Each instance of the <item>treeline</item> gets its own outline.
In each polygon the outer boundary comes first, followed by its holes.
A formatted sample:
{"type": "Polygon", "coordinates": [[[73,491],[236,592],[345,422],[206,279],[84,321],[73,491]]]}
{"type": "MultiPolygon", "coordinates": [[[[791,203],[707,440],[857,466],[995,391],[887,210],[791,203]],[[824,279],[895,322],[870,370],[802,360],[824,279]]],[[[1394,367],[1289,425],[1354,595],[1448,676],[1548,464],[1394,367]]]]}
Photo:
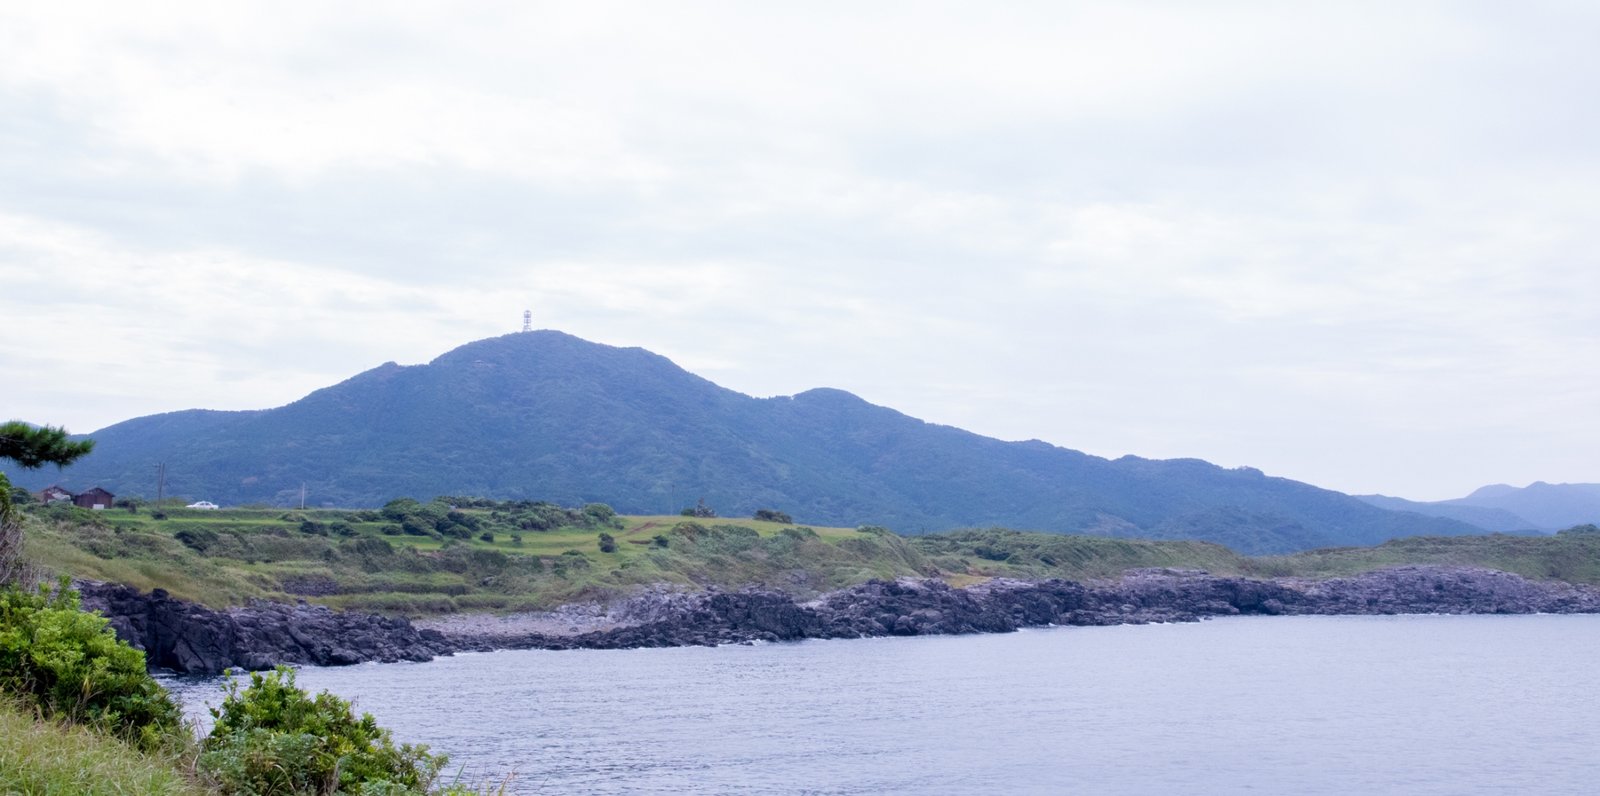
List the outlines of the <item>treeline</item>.
{"type": "Polygon", "coordinates": [[[392,536],[407,535],[431,537],[437,539],[479,539],[493,543],[497,533],[506,533],[517,539],[521,532],[544,532],[565,528],[593,530],[621,528],[621,522],[616,512],[607,504],[591,503],[579,508],[568,508],[544,501],[498,501],[477,497],[442,496],[425,503],[409,497],[392,500],[375,512],[360,512],[355,516],[362,521],[388,520],[380,529],[383,534],[392,536]]]}

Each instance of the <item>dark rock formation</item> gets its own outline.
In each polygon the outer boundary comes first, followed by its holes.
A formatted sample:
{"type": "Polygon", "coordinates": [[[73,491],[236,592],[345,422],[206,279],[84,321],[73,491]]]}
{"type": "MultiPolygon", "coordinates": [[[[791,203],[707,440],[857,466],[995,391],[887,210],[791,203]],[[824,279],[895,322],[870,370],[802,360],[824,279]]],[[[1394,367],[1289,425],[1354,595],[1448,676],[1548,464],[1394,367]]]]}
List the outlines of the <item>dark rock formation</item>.
{"type": "Polygon", "coordinates": [[[105,612],[120,636],[146,651],[151,667],[200,674],[214,674],[228,667],[259,669],[282,663],[340,665],[371,661],[421,661],[458,650],[664,647],[807,639],[1010,632],[1024,627],[1054,625],[1105,625],[1198,620],[1210,616],[1264,615],[1446,613],[1600,613],[1600,590],[1563,583],[1537,582],[1504,572],[1477,568],[1411,566],[1322,581],[1220,577],[1189,570],[1131,570],[1118,580],[1098,582],[995,580],[960,590],[937,580],[870,581],[800,604],[782,592],[755,590],[692,593],[652,590],[635,595],[621,613],[627,620],[606,629],[580,633],[505,632],[417,630],[407,620],[333,611],[319,606],[261,603],[221,613],[173,599],[160,589],[146,596],[126,586],[81,583],[85,606],[105,612]]]}
{"type": "Polygon", "coordinates": [[[1510,573],[1482,568],[1405,566],[1344,578],[1294,583],[1307,602],[1285,613],[1346,614],[1452,613],[1456,614],[1600,613],[1600,590],[1561,582],[1531,581],[1510,573]]]}
{"type": "Polygon", "coordinates": [[[700,595],[649,595],[645,599],[659,602],[640,611],[653,617],[638,624],[577,635],[445,633],[450,641],[463,649],[536,648],[552,649],[681,646],[799,639],[1007,632],[1034,625],[1105,625],[1198,620],[1209,616],[1262,615],[1444,613],[1600,613],[1600,590],[1561,583],[1534,582],[1509,573],[1478,568],[1404,567],[1357,576],[1319,581],[1215,577],[1202,572],[1178,570],[1132,570],[1116,581],[1085,583],[1057,580],[1033,582],[999,579],[960,590],[935,580],[874,581],[831,593],[800,605],[781,593],[763,591],[711,592],[700,595]]]}
{"type": "Polygon", "coordinates": [[[324,665],[345,665],[365,662],[426,661],[453,648],[437,631],[417,630],[405,619],[335,611],[323,606],[258,602],[221,612],[172,598],[163,589],[144,594],[128,586],[93,582],[78,582],[84,607],[106,615],[120,638],[145,651],[149,666],[192,674],[218,674],[230,667],[251,670],[265,669],[281,663],[324,665]]]}

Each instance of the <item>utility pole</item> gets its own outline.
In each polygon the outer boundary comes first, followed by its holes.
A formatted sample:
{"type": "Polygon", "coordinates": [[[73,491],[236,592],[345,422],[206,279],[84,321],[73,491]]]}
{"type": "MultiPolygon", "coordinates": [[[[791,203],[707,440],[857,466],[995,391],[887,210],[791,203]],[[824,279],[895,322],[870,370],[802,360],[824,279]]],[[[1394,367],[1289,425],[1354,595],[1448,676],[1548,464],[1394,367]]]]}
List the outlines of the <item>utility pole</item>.
{"type": "Polygon", "coordinates": [[[164,495],[165,467],[164,462],[158,464],[158,484],[156,505],[159,510],[164,495]]]}
{"type": "Polygon", "coordinates": [[[301,486],[300,505],[300,509],[303,510],[305,509],[306,494],[306,486],[304,480],[301,486]]]}

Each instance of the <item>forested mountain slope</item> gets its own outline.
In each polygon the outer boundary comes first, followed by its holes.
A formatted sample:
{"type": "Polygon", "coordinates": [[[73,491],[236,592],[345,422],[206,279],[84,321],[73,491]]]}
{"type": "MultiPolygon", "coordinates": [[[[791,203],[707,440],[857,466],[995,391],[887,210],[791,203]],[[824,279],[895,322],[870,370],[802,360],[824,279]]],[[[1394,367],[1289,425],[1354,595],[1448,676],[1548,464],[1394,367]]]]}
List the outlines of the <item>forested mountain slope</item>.
{"type": "Polygon", "coordinates": [[[28,484],[35,488],[56,481],[77,489],[99,484],[119,494],[154,495],[157,463],[166,462],[168,493],[224,503],[296,503],[304,482],[312,505],[377,506],[396,496],[469,495],[575,504],[603,501],[629,513],[673,512],[700,499],[727,516],[744,516],[761,507],[786,511],[800,521],[828,525],[882,524],[906,534],[986,525],[1115,536],[1206,539],[1252,554],[1342,544],[1370,544],[1399,536],[1479,533],[1481,529],[1459,521],[1379,509],[1350,496],[1246,469],[1225,469],[1197,460],[1105,459],[1035,441],[1007,442],[921,421],[838,390],[816,389],[790,397],[758,399],[719,387],[644,349],[603,346],[553,331],[516,333],[463,345],[422,366],[385,364],[280,408],[245,412],[185,411],[133,419],[95,432],[96,451],[64,473],[33,474],[28,484]]]}

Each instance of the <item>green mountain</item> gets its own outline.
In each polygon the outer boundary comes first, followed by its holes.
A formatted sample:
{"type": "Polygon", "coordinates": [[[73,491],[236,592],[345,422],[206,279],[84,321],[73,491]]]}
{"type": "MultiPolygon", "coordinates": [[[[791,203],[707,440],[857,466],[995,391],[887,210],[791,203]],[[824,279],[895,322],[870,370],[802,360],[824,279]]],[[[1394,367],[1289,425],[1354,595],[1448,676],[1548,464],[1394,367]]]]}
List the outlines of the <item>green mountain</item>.
{"type": "Polygon", "coordinates": [[[1199,460],[1105,459],[1035,441],[1007,442],[921,421],[838,390],[816,389],[790,397],[758,399],[722,388],[642,349],[606,347],[551,330],[478,340],[416,367],[388,363],[280,408],[247,412],[185,411],[133,419],[95,432],[95,452],[62,473],[28,474],[26,485],[103,486],[119,494],[155,495],[157,463],[166,463],[167,493],[223,503],[295,504],[305,483],[309,505],[376,506],[396,496],[471,495],[575,504],[605,502],[628,514],[672,513],[701,499],[725,516],[747,516],[758,507],[782,510],[800,521],[824,525],[881,524],[909,534],[987,525],[1110,536],[1206,539],[1252,554],[1384,541],[1398,536],[1477,534],[1482,529],[1458,521],[1383,510],[1348,496],[1244,468],[1224,469],[1199,460]]]}

